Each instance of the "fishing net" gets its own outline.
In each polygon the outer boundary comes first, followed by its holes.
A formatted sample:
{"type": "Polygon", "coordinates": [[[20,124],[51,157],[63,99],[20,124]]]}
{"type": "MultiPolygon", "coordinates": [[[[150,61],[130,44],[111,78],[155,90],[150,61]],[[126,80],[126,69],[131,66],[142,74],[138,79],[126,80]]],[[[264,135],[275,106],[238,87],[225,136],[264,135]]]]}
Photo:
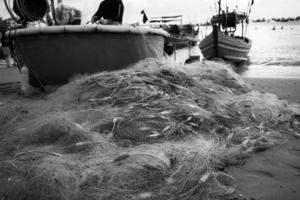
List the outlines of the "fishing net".
{"type": "Polygon", "coordinates": [[[24,112],[21,107],[14,106],[10,106],[2,103],[0,101],[0,126],[8,126],[14,123],[19,121],[23,112],[24,112]]]}
{"type": "Polygon", "coordinates": [[[234,178],[224,170],[230,165],[238,165],[246,162],[247,158],[254,153],[272,148],[287,143],[285,133],[299,137],[300,128],[299,111],[273,95],[252,91],[230,67],[224,63],[208,62],[185,65],[176,65],[152,59],[147,59],[120,71],[104,72],[79,78],[64,86],[46,97],[43,109],[27,119],[22,116],[22,120],[10,121],[22,113],[22,109],[10,108],[4,105],[0,121],[2,127],[9,127],[2,130],[1,142],[7,144],[0,147],[2,152],[8,152],[8,145],[15,146],[8,155],[0,157],[0,184],[4,186],[0,188],[0,198],[15,199],[83,199],[120,200],[165,199],[170,200],[207,199],[241,199],[235,190],[234,178]]]}

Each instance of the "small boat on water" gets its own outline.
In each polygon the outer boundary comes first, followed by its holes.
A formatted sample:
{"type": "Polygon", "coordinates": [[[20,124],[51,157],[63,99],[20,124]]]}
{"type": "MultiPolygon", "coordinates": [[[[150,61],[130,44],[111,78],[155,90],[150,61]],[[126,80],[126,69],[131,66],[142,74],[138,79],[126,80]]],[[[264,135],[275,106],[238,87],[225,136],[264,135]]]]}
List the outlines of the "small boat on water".
{"type": "Polygon", "coordinates": [[[248,60],[248,54],[250,50],[252,45],[252,41],[244,35],[245,30],[244,25],[248,20],[248,13],[241,13],[233,12],[229,13],[228,11],[221,13],[221,0],[219,0],[219,14],[212,17],[211,21],[213,29],[212,33],[207,36],[201,41],[199,47],[205,59],[211,59],[216,57],[235,63],[240,63],[244,62],[248,60]],[[237,24],[242,24],[242,33],[239,37],[235,33],[237,28],[237,24]]]}
{"type": "MultiPolygon", "coordinates": [[[[46,85],[55,85],[67,83],[69,79],[78,74],[89,74],[104,71],[118,70],[126,67],[131,64],[146,58],[159,58],[164,56],[164,48],[166,39],[170,35],[162,29],[155,29],[148,27],[137,27],[129,25],[94,25],[69,25],[19,28],[10,30],[5,33],[5,39],[10,46],[14,53],[16,62],[20,71],[23,66],[27,66],[29,73],[29,82],[31,86],[42,88],[46,85]]],[[[31,13],[31,16],[37,13],[36,17],[33,20],[39,19],[44,17],[45,13],[40,11],[40,5],[44,5],[47,1],[44,0],[34,1],[40,3],[36,5],[31,1],[14,0],[21,5],[25,5],[19,9],[22,13],[25,8],[24,14],[31,13]],[[25,6],[28,1],[29,5],[25,6]]]]}

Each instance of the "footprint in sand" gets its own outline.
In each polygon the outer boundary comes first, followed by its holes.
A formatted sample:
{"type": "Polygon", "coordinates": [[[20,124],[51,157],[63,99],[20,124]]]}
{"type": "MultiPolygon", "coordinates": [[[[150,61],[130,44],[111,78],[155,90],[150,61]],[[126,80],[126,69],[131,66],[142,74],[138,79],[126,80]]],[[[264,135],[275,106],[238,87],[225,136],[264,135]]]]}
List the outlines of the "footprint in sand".
{"type": "Polygon", "coordinates": [[[272,178],[275,176],[270,172],[269,172],[261,170],[256,170],[252,171],[249,173],[253,174],[266,177],[272,178]]]}
{"type": "Polygon", "coordinates": [[[289,149],[289,153],[296,156],[300,156],[300,149],[292,148],[293,149],[289,149]]]}

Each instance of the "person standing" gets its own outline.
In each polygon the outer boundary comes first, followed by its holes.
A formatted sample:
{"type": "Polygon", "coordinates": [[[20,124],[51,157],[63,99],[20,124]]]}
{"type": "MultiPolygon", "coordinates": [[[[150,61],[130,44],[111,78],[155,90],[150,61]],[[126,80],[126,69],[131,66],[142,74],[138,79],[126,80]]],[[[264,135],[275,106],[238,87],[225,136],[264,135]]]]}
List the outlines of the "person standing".
{"type": "Polygon", "coordinates": [[[122,24],[123,18],[124,6],[122,0],[103,0],[100,4],[98,9],[96,13],[93,16],[91,20],[92,23],[94,23],[98,21],[102,24],[122,24]]]}
{"type": "Polygon", "coordinates": [[[12,63],[11,65],[11,60],[10,51],[9,47],[4,45],[3,47],[2,38],[3,40],[2,36],[3,36],[1,32],[0,34],[0,55],[1,55],[0,57],[4,58],[6,63],[6,66],[9,67],[13,67],[12,63]]]}
{"type": "Polygon", "coordinates": [[[55,10],[55,19],[56,25],[80,25],[81,23],[81,11],[77,9],[67,5],[63,5],[62,0],[57,0],[57,6],[55,10]]]}

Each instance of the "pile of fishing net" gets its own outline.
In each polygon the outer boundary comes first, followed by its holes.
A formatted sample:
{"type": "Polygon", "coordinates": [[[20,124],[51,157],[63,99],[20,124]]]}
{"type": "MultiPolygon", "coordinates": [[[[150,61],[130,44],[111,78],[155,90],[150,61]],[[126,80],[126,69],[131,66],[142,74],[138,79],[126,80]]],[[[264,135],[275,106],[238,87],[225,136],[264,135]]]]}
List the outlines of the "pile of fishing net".
{"type": "MultiPolygon", "coordinates": [[[[252,90],[226,65],[213,62],[196,63],[188,65],[173,65],[155,60],[145,60],[122,71],[101,73],[79,78],[49,96],[49,103],[57,105],[52,112],[42,113],[34,118],[14,121],[10,117],[5,122],[11,126],[9,138],[15,138],[10,145],[14,146],[13,155],[0,160],[0,198],[13,199],[89,199],[114,200],[163,199],[170,200],[181,199],[240,199],[236,192],[233,177],[225,171],[227,166],[241,164],[255,152],[265,150],[287,142],[285,135],[290,134],[299,137],[300,129],[299,112],[290,108],[287,103],[270,94],[263,94],[252,90]]],[[[4,121],[1,117],[0,122],[4,121]]]]}

